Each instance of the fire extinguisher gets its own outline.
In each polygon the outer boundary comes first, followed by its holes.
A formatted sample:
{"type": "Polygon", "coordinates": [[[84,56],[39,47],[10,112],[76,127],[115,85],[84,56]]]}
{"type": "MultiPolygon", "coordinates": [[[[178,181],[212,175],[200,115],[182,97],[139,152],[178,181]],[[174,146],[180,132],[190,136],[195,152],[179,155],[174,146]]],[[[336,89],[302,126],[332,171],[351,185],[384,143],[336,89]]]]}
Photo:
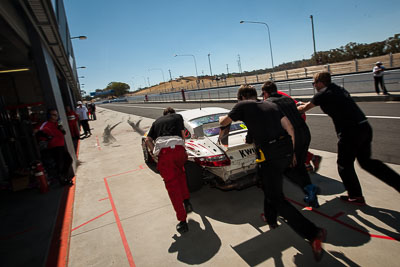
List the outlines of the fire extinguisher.
{"type": "Polygon", "coordinates": [[[43,194],[48,192],[49,190],[48,183],[45,175],[44,168],[41,162],[39,160],[32,165],[32,170],[33,168],[34,175],[37,179],[39,183],[39,188],[41,193],[43,194]]]}

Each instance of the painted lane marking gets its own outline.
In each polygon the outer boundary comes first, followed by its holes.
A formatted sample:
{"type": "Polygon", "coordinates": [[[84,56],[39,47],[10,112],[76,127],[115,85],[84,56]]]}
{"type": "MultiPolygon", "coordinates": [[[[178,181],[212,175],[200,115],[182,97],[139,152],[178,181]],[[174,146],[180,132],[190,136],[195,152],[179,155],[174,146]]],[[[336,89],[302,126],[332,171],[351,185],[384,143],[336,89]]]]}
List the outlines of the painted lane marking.
{"type": "MultiPolygon", "coordinates": [[[[400,117],[390,116],[366,116],[367,118],[378,119],[400,119],[400,117]]],[[[306,113],[307,116],[328,116],[327,114],[311,113],[306,113]]]]}
{"type": "Polygon", "coordinates": [[[101,148],[98,136],[96,134],[96,145],[99,151],[100,149],[101,151],[101,148]]]}
{"type": "Polygon", "coordinates": [[[121,222],[113,199],[112,196],[107,180],[107,178],[104,178],[104,180],[107,191],[112,208],[118,228],[126,254],[128,261],[130,266],[133,267],[135,266],[129,245],[126,238],[121,222]]]}
{"type": "Polygon", "coordinates": [[[106,198],[100,199],[97,201],[101,201],[109,199],[107,196],[106,198]]]}
{"type": "Polygon", "coordinates": [[[107,214],[112,211],[112,209],[102,214],[95,217],[96,218],[91,219],[88,221],[72,229],[71,232],[91,222],[107,214]]]}
{"type": "MultiPolygon", "coordinates": [[[[370,234],[370,233],[357,228],[357,227],[351,225],[347,223],[343,222],[336,218],[337,214],[333,216],[330,216],[321,212],[320,212],[315,209],[307,207],[308,210],[312,211],[324,217],[340,224],[344,226],[362,234],[367,235],[371,237],[377,238],[390,240],[395,241],[400,241],[400,238],[395,238],[387,236],[381,235],[370,234]]],[[[285,198],[286,200],[304,208],[306,208],[306,206],[303,204],[286,197],[285,198]]]]}
{"type": "MultiPolygon", "coordinates": [[[[146,107],[134,105],[127,104],[123,105],[119,104],[108,104],[108,106],[113,106],[124,107],[128,106],[126,107],[131,107],[145,109],[154,109],[163,110],[166,108],[160,107],[146,107]]],[[[184,109],[174,108],[175,111],[184,111],[189,109],[184,109]]]]}

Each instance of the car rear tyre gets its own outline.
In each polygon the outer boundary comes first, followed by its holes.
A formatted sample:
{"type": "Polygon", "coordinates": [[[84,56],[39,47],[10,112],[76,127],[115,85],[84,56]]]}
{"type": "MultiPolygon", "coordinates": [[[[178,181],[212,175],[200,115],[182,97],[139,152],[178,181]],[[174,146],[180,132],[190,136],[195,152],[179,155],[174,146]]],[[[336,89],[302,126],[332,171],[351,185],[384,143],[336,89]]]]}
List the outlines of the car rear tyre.
{"type": "Polygon", "coordinates": [[[153,163],[154,161],[149,152],[148,151],[147,145],[146,145],[144,141],[142,143],[142,147],[144,159],[145,163],[153,163]]]}
{"type": "Polygon", "coordinates": [[[185,163],[185,168],[187,183],[188,188],[189,192],[194,192],[200,190],[203,184],[203,169],[199,166],[193,162],[189,161],[185,163]]]}

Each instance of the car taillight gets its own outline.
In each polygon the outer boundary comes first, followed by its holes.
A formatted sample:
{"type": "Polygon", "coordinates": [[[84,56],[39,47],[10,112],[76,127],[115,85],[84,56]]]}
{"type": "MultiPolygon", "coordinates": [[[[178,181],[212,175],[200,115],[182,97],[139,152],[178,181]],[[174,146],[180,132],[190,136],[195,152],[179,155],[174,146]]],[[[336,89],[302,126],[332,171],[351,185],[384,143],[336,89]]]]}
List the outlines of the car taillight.
{"type": "Polygon", "coordinates": [[[195,158],[195,162],[198,164],[202,166],[211,167],[217,167],[228,166],[231,164],[230,160],[226,155],[222,154],[221,155],[211,156],[195,158]]]}

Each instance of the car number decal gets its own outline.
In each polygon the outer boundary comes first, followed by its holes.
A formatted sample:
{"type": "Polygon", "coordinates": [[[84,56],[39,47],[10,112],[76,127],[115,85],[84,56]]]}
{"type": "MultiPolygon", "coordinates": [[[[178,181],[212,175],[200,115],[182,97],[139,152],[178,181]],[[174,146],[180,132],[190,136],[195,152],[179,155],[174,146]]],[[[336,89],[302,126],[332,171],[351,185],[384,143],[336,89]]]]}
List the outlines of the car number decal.
{"type": "Polygon", "coordinates": [[[255,149],[253,148],[249,148],[251,149],[247,149],[239,150],[239,152],[242,158],[244,158],[251,155],[255,154],[255,149]]]}

